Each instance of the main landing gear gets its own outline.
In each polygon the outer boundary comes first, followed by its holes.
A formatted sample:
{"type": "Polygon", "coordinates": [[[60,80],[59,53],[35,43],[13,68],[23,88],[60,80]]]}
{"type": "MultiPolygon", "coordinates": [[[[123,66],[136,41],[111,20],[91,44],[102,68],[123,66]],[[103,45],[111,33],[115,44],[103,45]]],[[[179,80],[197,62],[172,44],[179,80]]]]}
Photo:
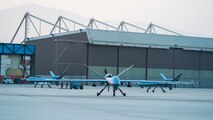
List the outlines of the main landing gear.
{"type": "Polygon", "coordinates": [[[36,88],[36,87],[38,83],[39,82],[35,82],[34,84],[34,88],[36,88]]]}
{"type": "MultiPolygon", "coordinates": [[[[36,82],[34,83],[34,87],[35,89],[38,84],[38,82],[36,82]]],[[[47,83],[48,87],[51,88],[50,84],[49,83],[48,81],[47,83]]],[[[43,82],[41,86],[42,89],[45,82],[43,82]]]]}
{"type": "MultiPolygon", "coordinates": [[[[48,81],[47,83],[48,87],[51,88],[50,84],[49,83],[48,81]]],[[[45,82],[43,82],[41,86],[42,89],[45,82]]]]}
{"type": "MultiPolygon", "coordinates": [[[[163,93],[164,92],[165,93],[166,92],[160,84],[160,87],[163,93]]],[[[155,88],[151,91],[154,93],[156,88],[158,87],[156,85],[155,88]]],[[[148,87],[147,90],[148,93],[149,91],[151,88],[152,87],[148,87]]]]}
{"type": "MultiPolygon", "coordinates": [[[[123,96],[126,96],[126,92],[125,94],[118,86],[113,86],[113,96],[115,96],[115,91],[116,93],[117,89],[121,92],[123,96]]],[[[101,95],[101,93],[107,88],[105,87],[109,87],[109,83],[107,83],[103,89],[102,88],[100,92],[97,92],[97,96],[101,95]]]]}
{"type": "Polygon", "coordinates": [[[148,87],[147,90],[148,93],[150,88],[151,90],[151,87],[148,87]]]}

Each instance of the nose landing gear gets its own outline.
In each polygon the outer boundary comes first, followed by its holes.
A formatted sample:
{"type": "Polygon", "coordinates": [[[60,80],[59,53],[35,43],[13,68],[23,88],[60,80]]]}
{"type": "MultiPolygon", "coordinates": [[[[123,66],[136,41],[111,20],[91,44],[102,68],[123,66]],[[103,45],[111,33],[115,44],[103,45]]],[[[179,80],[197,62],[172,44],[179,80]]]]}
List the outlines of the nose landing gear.
{"type": "MultiPolygon", "coordinates": [[[[125,94],[118,86],[113,86],[113,96],[117,95],[114,93],[118,90],[117,89],[121,92],[123,96],[126,96],[126,92],[125,94]],[[116,89],[115,90],[115,88],[116,88],[116,89]]],[[[97,96],[101,95],[101,94],[106,88],[107,87],[109,87],[109,83],[107,83],[105,87],[102,89],[101,90],[100,92],[97,92],[97,96]]]]}

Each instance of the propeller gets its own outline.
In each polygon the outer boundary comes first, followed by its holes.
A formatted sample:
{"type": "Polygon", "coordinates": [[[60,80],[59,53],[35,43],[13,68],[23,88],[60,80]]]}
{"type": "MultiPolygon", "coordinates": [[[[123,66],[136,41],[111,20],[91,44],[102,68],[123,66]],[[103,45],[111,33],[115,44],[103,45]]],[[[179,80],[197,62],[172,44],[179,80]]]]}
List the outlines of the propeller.
{"type": "Polygon", "coordinates": [[[173,81],[178,81],[182,75],[184,73],[179,74],[179,75],[175,77],[173,81]]]}
{"type": "MultiPolygon", "coordinates": [[[[106,67],[104,70],[105,75],[108,74],[106,67]]],[[[109,93],[110,88],[109,84],[107,88],[107,89],[109,93]]]]}
{"type": "Polygon", "coordinates": [[[104,72],[106,74],[108,74],[107,69],[105,67],[104,72]]]}
{"type": "Polygon", "coordinates": [[[111,73],[108,73],[107,69],[106,68],[104,69],[105,77],[113,77],[111,73]]]}
{"type": "MultiPolygon", "coordinates": [[[[105,75],[108,74],[106,67],[104,70],[105,75]]],[[[108,93],[110,89],[110,88],[109,84],[108,87],[108,93]]]]}

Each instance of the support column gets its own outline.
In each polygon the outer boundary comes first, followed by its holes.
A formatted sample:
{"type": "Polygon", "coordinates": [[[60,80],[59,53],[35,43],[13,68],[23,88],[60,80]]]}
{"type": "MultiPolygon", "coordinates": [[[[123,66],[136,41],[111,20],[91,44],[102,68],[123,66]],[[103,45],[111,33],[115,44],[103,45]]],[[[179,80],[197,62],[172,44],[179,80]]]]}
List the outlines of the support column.
{"type": "Polygon", "coordinates": [[[198,62],[198,79],[200,79],[200,73],[201,65],[202,55],[202,51],[203,50],[199,51],[198,62]]]}
{"type": "Polygon", "coordinates": [[[35,55],[31,56],[30,57],[30,76],[35,76],[35,55]]]}
{"type": "Polygon", "coordinates": [[[25,65],[26,62],[24,54],[22,57],[23,61],[23,74],[22,78],[25,78],[26,70],[26,63],[25,65]]]}
{"type": "Polygon", "coordinates": [[[175,77],[175,49],[173,49],[173,80],[175,77]]]}
{"type": "Polygon", "coordinates": [[[118,45],[117,50],[117,67],[116,65],[117,69],[117,76],[119,73],[119,67],[120,65],[119,56],[120,50],[119,52],[120,48],[118,45]]]}
{"type": "Polygon", "coordinates": [[[55,66],[55,71],[54,71],[57,75],[58,73],[57,69],[58,65],[57,67],[58,63],[58,46],[57,42],[58,44],[57,39],[53,39],[56,40],[55,43],[55,62],[54,60],[55,66]]]}
{"type": "MultiPolygon", "coordinates": [[[[89,43],[86,44],[87,48],[87,58],[86,65],[89,66],[89,43]]],[[[86,79],[88,79],[88,67],[86,67],[86,79]]]]}
{"type": "Polygon", "coordinates": [[[145,74],[145,80],[149,79],[148,78],[148,48],[146,48],[146,57],[145,55],[146,59],[146,63],[145,74]]]}

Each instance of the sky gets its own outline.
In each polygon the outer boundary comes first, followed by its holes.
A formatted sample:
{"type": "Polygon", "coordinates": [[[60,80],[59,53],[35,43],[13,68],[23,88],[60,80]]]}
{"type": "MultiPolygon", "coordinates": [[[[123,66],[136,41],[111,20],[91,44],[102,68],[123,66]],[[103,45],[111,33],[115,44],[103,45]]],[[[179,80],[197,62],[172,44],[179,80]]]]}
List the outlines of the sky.
{"type": "Polygon", "coordinates": [[[213,37],[213,15],[212,13],[213,9],[212,4],[213,6],[213,0],[0,0],[0,10],[2,10],[14,7],[25,4],[31,3],[61,10],[69,11],[89,18],[93,17],[100,20],[106,21],[108,20],[121,21],[123,20],[129,22],[142,22],[149,23],[151,22],[160,25],[166,26],[182,33],[200,36],[213,37]]]}

